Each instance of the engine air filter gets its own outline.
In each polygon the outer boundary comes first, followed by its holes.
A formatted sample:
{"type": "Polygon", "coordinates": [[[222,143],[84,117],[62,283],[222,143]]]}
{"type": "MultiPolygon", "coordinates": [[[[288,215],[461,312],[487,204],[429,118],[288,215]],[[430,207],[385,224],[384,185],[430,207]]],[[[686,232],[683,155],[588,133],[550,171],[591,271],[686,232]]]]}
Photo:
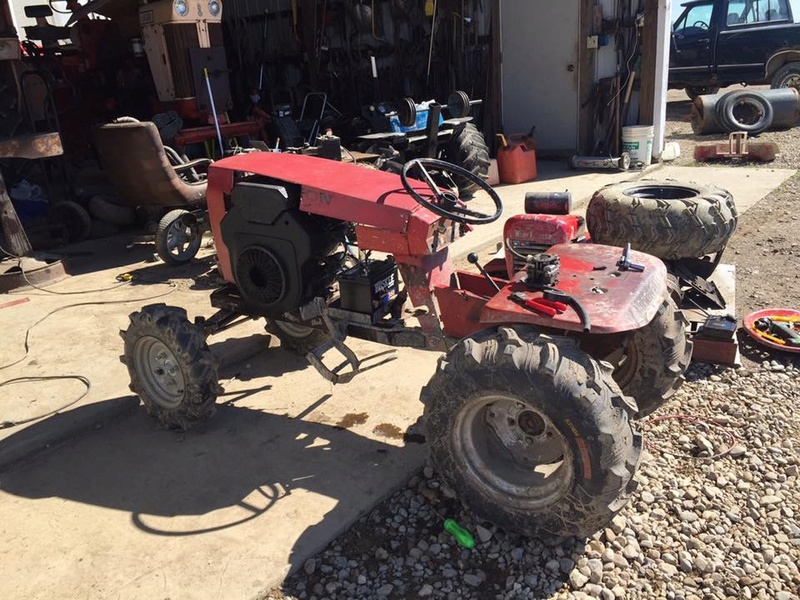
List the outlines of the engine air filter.
{"type": "Polygon", "coordinates": [[[284,270],[274,254],[266,248],[258,246],[254,246],[244,250],[237,259],[235,269],[238,286],[245,300],[249,303],[265,307],[269,307],[280,301],[286,292],[286,282],[284,270]]]}

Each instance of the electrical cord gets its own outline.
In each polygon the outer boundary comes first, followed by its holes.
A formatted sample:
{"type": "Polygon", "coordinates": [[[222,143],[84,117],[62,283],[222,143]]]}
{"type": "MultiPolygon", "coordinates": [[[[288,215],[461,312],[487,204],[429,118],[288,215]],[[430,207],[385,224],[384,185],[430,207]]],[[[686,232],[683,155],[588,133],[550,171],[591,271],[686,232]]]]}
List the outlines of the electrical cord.
{"type": "MultiPolygon", "coordinates": [[[[110,287],[89,290],[85,290],[65,292],[54,291],[37,285],[31,282],[28,278],[26,272],[22,268],[20,260],[19,266],[23,277],[27,284],[40,291],[56,295],[74,295],[115,290],[120,287],[125,285],[129,285],[131,281],[123,281],[110,287]]],[[[16,291],[18,292],[8,292],[18,294],[23,292],[16,291]]]]}
{"type": "Polygon", "coordinates": [[[76,404],[85,397],[86,397],[91,389],[91,383],[86,377],[79,375],[61,375],[57,376],[42,376],[20,377],[4,381],[0,383],[0,388],[16,383],[62,380],[76,380],[82,383],[86,389],[76,398],[57,408],[35,416],[15,421],[6,421],[0,422],[0,430],[18,426],[29,423],[60,412],[76,404]]]}
{"type": "Polygon", "coordinates": [[[0,366],[0,370],[4,370],[18,364],[27,358],[30,352],[30,335],[32,330],[52,315],[67,309],[84,306],[94,306],[101,305],[122,304],[136,302],[141,302],[162,297],[172,293],[177,289],[173,284],[161,284],[168,285],[171,289],[163,293],[147,297],[123,300],[95,301],[75,303],[56,308],[46,314],[27,329],[25,335],[24,344],[25,354],[18,359],[10,363],[0,366]]]}

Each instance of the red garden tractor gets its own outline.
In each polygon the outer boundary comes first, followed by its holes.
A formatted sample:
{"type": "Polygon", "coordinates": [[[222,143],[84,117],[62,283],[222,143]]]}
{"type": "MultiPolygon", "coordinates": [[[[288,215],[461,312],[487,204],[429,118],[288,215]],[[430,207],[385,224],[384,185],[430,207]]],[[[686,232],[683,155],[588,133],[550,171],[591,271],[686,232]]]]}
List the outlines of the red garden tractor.
{"type": "Polygon", "coordinates": [[[625,504],[633,486],[642,446],[632,420],[657,408],[679,386],[691,352],[683,319],[669,298],[665,265],[654,256],[599,244],[575,243],[583,219],[567,215],[518,215],[506,222],[504,243],[508,260],[481,267],[473,255],[474,270],[455,269],[448,255],[448,246],[476,226],[497,220],[502,214],[502,201],[484,180],[461,168],[433,159],[412,160],[399,175],[319,158],[291,154],[255,153],[222,159],[209,167],[207,201],[221,275],[229,283],[210,294],[216,314],[190,323],[183,309],[156,303],[132,314],[123,338],[132,387],[151,414],[170,427],[185,429],[213,414],[218,387],[216,366],[205,339],[245,318],[267,318],[267,327],[287,348],[303,353],[319,372],[334,383],[344,383],[359,372],[360,361],[344,342],[348,336],[445,353],[434,376],[422,391],[425,432],[433,465],[473,511],[502,527],[531,535],[587,535],[604,526],[625,504]],[[469,199],[458,198],[453,178],[469,179],[482,191],[469,199]],[[345,355],[344,369],[329,369],[322,355],[332,349],[345,355]]]}

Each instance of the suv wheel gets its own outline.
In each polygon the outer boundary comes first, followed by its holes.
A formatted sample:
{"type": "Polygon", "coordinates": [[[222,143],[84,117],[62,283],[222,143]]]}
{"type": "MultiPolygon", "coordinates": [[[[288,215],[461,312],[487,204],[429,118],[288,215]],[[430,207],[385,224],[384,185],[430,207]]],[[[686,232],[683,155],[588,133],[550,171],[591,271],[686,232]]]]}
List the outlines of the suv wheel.
{"type": "Polygon", "coordinates": [[[719,86],[689,86],[685,88],[685,92],[692,101],[700,95],[708,95],[715,94],[720,90],[719,86]]]}
{"type": "Polygon", "coordinates": [[[800,63],[795,62],[793,63],[787,63],[776,72],[772,78],[769,86],[773,89],[791,87],[800,89],[800,63]]]}

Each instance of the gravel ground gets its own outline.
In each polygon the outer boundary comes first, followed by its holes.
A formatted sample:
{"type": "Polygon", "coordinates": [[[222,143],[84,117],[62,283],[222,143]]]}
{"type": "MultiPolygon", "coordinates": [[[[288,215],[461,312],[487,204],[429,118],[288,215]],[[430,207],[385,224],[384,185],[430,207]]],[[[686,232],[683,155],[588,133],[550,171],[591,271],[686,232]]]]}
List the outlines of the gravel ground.
{"type": "MultiPolygon", "coordinates": [[[[737,599],[746,598],[789,600],[800,598],[800,488],[798,448],[800,444],[800,355],[772,353],[740,336],[744,368],[734,369],[692,364],[685,384],[665,406],[639,424],[647,441],[633,499],[606,529],[587,539],[567,539],[548,545],[534,539],[526,539],[476,520],[428,467],[303,566],[278,589],[262,594],[262,600],[447,598],[452,599],[597,598],[737,599]],[[441,528],[445,518],[453,518],[474,535],[477,547],[468,551],[441,528]]],[[[797,175],[743,216],[725,259],[737,265],[737,317],[767,306],[800,306],[800,250],[792,230],[800,212],[800,179],[797,175]]],[[[694,144],[723,140],[723,136],[694,137],[688,121],[689,101],[678,101],[668,104],[668,141],[679,141],[683,153],[677,164],[691,165],[694,144]]],[[[760,138],[777,142],[782,150],[776,162],[767,165],[727,161],[731,169],[741,164],[763,168],[800,166],[800,127],[782,132],[766,132],[760,138]]]]}

